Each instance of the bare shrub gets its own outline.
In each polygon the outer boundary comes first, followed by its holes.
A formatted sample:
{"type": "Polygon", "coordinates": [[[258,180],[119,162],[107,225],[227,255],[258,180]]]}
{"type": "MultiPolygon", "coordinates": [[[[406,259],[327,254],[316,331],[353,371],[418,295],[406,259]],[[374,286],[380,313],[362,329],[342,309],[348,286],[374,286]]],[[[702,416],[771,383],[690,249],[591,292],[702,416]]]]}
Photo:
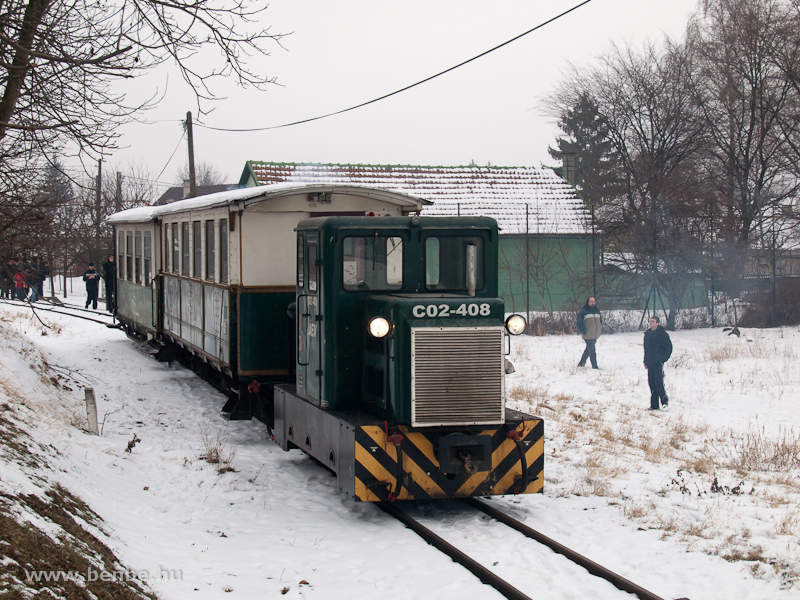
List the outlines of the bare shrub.
{"type": "Polygon", "coordinates": [[[687,330],[703,328],[707,328],[711,326],[711,320],[708,311],[704,309],[705,310],[684,310],[680,312],[677,318],[677,327],[681,329],[687,330]]]}
{"type": "Polygon", "coordinates": [[[689,439],[689,427],[684,418],[680,415],[677,419],[673,419],[669,424],[668,435],[668,444],[675,449],[681,449],[689,439]]]}
{"type": "Polygon", "coordinates": [[[212,437],[206,425],[202,425],[200,431],[203,449],[198,458],[207,462],[215,466],[218,473],[222,474],[235,471],[233,463],[236,453],[236,448],[230,448],[227,444],[228,438],[218,431],[216,437],[212,437]]]}
{"type": "Polygon", "coordinates": [[[670,445],[663,443],[655,443],[651,440],[648,440],[643,443],[641,447],[644,452],[646,460],[653,463],[660,463],[662,462],[671,456],[670,445]]]}
{"type": "Polygon", "coordinates": [[[528,320],[528,326],[526,330],[527,334],[534,336],[555,335],[559,334],[566,335],[571,335],[577,332],[576,326],[577,312],[573,311],[566,312],[557,312],[550,314],[530,313],[528,320]]]}
{"type": "Polygon", "coordinates": [[[694,364],[694,355],[688,352],[684,351],[679,351],[681,352],[674,353],[671,358],[669,364],[671,368],[676,369],[682,369],[692,367],[694,364]]]}
{"type": "Polygon", "coordinates": [[[705,357],[707,361],[720,365],[724,362],[739,357],[739,348],[733,345],[727,344],[722,345],[718,344],[714,344],[706,348],[705,357]]]}
{"type": "Polygon", "coordinates": [[[774,295],[769,291],[758,292],[747,297],[749,301],[743,312],[739,322],[740,326],[757,328],[774,327],[785,325],[794,325],[800,323],[800,304],[796,301],[800,294],[800,280],[793,278],[781,280],[774,295]]]}
{"type": "Polygon", "coordinates": [[[655,504],[651,501],[645,504],[637,502],[627,504],[623,506],[623,515],[627,518],[632,520],[635,519],[642,519],[652,515],[656,509],[655,504]]]}

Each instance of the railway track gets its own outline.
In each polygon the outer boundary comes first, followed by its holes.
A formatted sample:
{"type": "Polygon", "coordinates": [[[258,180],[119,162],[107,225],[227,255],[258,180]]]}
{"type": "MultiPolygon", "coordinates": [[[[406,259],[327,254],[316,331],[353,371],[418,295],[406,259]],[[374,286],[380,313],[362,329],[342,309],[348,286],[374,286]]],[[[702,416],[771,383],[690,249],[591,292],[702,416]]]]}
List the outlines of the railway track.
{"type": "Polygon", "coordinates": [[[79,306],[68,304],[60,304],[50,303],[44,300],[33,303],[25,301],[2,299],[0,303],[25,308],[30,308],[34,311],[41,311],[75,317],[105,325],[108,327],[117,327],[117,323],[114,316],[104,311],[83,308],[79,306]]]}
{"type": "MultiPolygon", "coordinates": [[[[663,600],[662,598],[548,537],[481,500],[471,498],[460,501],[472,508],[481,512],[515,530],[521,534],[540,543],[585,569],[591,574],[609,582],[622,591],[636,596],[642,600],[663,600]]],[[[398,507],[397,503],[388,503],[384,502],[379,504],[380,508],[400,521],[430,544],[470,571],[482,582],[493,587],[509,600],[532,600],[529,596],[495,573],[457,548],[398,507]]]]}

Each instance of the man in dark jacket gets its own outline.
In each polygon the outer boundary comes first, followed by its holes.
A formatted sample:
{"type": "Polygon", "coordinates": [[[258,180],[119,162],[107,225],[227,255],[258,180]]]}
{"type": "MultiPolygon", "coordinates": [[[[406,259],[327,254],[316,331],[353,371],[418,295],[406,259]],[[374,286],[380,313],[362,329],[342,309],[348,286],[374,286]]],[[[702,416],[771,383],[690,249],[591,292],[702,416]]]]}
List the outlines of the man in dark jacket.
{"type": "Polygon", "coordinates": [[[602,323],[602,319],[594,297],[589,297],[584,306],[579,312],[577,318],[577,327],[585,341],[586,347],[578,366],[584,368],[587,358],[589,358],[593,369],[598,369],[596,354],[596,341],[601,336],[602,323]]]}
{"type": "Polygon", "coordinates": [[[114,254],[108,254],[108,260],[102,265],[103,273],[103,277],[105,285],[106,301],[107,311],[113,314],[115,310],[116,292],[116,266],[114,262],[114,254]]]}
{"type": "Polygon", "coordinates": [[[655,315],[649,319],[649,329],[644,332],[644,365],[648,372],[648,382],[651,392],[651,403],[650,410],[659,410],[659,400],[665,410],[668,406],[668,398],[665,390],[663,378],[663,364],[670,358],[672,351],[672,344],[669,336],[665,329],[661,326],[659,317],[655,315]]]}
{"type": "Polygon", "coordinates": [[[83,279],[86,285],[87,295],[87,299],[85,307],[87,309],[91,303],[94,310],[97,309],[98,300],[99,282],[100,277],[95,268],[94,263],[89,263],[88,269],[84,272],[83,279]]]}

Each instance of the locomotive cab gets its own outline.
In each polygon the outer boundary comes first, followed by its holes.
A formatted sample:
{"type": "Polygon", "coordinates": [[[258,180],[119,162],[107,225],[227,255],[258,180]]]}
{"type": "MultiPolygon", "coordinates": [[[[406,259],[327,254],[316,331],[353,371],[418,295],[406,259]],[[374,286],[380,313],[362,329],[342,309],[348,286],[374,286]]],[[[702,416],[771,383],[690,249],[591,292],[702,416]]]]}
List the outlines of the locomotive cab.
{"type": "Polygon", "coordinates": [[[467,425],[496,424],[504,421],[504,304],[497,296],[497,228],[495,220],[483,218],[377,218],[331,217],[301,221],[298,227],[297,298],[298,329],[297,388],[300,395],[321,407],[332,409],[366,409],[391,422],[418,427],[456,424],[467,425]]]}

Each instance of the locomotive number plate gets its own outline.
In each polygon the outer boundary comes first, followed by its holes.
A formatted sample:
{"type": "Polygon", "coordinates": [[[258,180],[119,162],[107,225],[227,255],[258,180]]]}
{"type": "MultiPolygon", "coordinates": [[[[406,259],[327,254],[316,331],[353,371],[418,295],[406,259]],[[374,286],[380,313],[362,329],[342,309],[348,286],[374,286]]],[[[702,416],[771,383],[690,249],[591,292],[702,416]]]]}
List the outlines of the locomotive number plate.
{"type": "Polygon", "coordinates": [[[431,317],[432,318],[438,317],[439,318],[455,316],[489,316],[491,312],[489,303],[464,303],[455,308],[445,304],[415,305],[412,310],[413,316],[417,318],[431,317]]]}

